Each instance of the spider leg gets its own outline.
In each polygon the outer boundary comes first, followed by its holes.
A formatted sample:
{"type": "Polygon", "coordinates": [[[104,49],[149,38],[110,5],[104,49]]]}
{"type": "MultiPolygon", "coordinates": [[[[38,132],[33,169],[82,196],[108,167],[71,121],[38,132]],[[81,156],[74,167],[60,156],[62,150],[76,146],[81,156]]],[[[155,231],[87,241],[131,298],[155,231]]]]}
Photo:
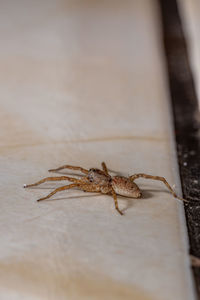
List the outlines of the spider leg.
{"type": "Polygon", "coordinates": [[[103,171],[107,174],[105,175],[109,175],[107,167],[105,163],[106,162],[102,162],[102,165],[101,163],[103,171]]]}
{"type": "Polygon", "coordinates": [[[112,187],[112,192],[111,190],[114,201],[116,210],[122,215],[123,215],[122,211],[119,209],[118,205],[117,196],[113,188],[112,187]]]}
{"type": "Polygon", "coordinates": [[[85,192],[101,192],[101,189],[99,185],[90,183],[91,182],[84,182],[80,184],[80,189],[84,191],[85,192]]]}
{"type": "Polygon", "coordinates": [[[62,176],[58,177],[47,177],[33,184],[25,185],[24,184],[24,188],[36,186],[41,184],[47,181],[58,181],[67,180],[73,182],[80,183],[81,181],[82,180],[78,180],[78,179],[66,176],[62,176]]]}
{"type": "MultiPolygon", "coordinates": [[[[99,192],[103,194],[107,194],[108,193],[108,189],[107,192],[103,192],[101,186],[96,184],[83,184],[85,185],[80,185],[80,189],[81,189],[87,192],[99,192]]],[[[113,188],[111,189],[109,189],[109,193],[111,192],[115,203],[115,207],[118,212],[122,215],[124,214],[120,211],[120,210],[118,206],[117,196],[113,188]]]]}
{"type": "Polygon", "coordinates": [[[149,175],[141,173],[139,174],[135,174],[131,176],[130,175],[130,179],[134,181],[136,179],[140,177],[148,179],[156,180],[161,181],[165,184],[168,189],[172,194],[174,197],[185,202],[189,202],[189,201],[178,196],[177,195],[175,192],[164,177],[149,175]]]}
{"type": "Polygon", "coordinates": [[[41,201],[49,198],[55,194],[55,193],[65,190],[70,189],[74,187],[79,187],[80,185],[79,183],[76,183],[72,184],[60,187],[56,189],[49,194],[45,197],[39,199],[36,201],[41,201]]]}
{"type": "Polygon", "coordinates": [[[78,170],[85,174],[88,174],[88,170],[87,170],[83,168],[78,166],[64,165],[60,167],[59,168],[47,170],[50,172],[53,172],[61,170],[66,168],[74,170],[78,170]]]}

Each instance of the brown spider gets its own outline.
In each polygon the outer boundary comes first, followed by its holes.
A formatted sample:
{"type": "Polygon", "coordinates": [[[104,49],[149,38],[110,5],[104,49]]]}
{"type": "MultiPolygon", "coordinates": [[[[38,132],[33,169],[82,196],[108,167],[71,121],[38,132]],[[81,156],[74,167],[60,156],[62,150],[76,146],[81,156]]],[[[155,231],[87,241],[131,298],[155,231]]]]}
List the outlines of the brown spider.
{"type": "Polygon", "coordinates": [[[154,176],[141,173],[139,174],[135,174],[129,177],[117,176],[110,177],[108,170],[105,163],[102,161],[102,168],[103,170],[92,168],[88,170],[78,166],[65,165],[58,168],[49,170],[49,172],[55,172],[66,168],[74,170],[78,170],[85,174],[87,174],[80,179],[66,176],[52,177],[48,177],[41,180],[33,184],[28,185],[24,184],[24,188],[36,186],[44,182],[49,181],[57,181],[66,180],[74,183],[68,185],[62,186],[54,190],[50,194],[43,198],[36,200],[41,201],[49,198],[56,193],[65,190],[77,187],[86,192],[99,192],[103,194],[108,194],[113,196],[114,201],[116,210],[122,215],[123,215],[122,211],[118,208],[117,194],[120,195],[133,198],[141,198],[142,194],[138,186],[134,182],[135,179],[142,177],[148,179],[158,180],[163,182],[167,187],[173,196],[183,201],[189,202],[181,197],[178,197],[174,191],[168,183],[164,177],[154,176]]]}

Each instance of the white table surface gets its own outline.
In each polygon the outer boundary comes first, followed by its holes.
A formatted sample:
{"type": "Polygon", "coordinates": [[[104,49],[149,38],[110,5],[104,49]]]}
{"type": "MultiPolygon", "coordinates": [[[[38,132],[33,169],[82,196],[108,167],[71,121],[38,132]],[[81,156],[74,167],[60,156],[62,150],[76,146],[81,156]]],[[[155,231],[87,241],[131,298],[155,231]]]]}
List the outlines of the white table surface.
{"type": "Polygon", "coordinates": [[[126,215],[120,216],[115,210],[111,196],[87,194],[77,190],[71,190],[56,195],[50,200],[39,203],[35,201],[62,183],[47,183],[39,188],[24,190],[23,183],[32,183],[49,175],[47,170],[67,163],[86,167],[100,167],[101,161],[105,161],[110,169],[125,175],[142,172],[163,176],[180,192],[171,123],[170,109],[168,105],[169,97],[161,39],[158,9],[154,1],[64,1],[60,0],[26,1],[19,0],[1,2],[0,17],[1,46],[0,51],[0,171],[0,234],[1,238],[0,257],[0,299],[6,300],[41,299],[90,299],[183,300],[194,299],[187,242],[183,205],[172,197],[161,182],[137,180],[143,190],[144,199],[133,199],[119,198],[119,205],[126,215]]]}

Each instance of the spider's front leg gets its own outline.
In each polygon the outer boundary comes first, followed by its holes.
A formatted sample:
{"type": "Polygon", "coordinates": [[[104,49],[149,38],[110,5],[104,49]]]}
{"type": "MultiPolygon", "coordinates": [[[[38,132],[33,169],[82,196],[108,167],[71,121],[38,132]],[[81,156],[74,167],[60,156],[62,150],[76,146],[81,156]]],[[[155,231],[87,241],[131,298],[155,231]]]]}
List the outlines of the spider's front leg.
{"type": "Polygon", "coordinates": [[[88,170],[87,170],[83,168],[78,166],[64,165],[60,167],[59,168],[47,170],[50,172],[56,172],[60,170],[68,168],[66,169],[77,170],[78,170],[85,174],[88,174],[88,170]]]}

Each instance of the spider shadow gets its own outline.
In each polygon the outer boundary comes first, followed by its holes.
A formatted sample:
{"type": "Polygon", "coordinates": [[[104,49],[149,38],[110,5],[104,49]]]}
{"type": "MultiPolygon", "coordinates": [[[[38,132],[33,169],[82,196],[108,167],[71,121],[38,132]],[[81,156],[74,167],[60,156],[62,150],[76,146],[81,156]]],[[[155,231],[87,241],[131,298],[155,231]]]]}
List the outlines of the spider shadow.
{"type": "Polygon", "coordinates": [[[133,207],[135,202],[135,201],[139,201],[148,199],[153,197],[153,193],[149,192],[149,191],[146,190],[142,191],[142,198],[131,198],[119,195],[117,195],[119,200],[125,202],[126,202],[126,207],[122,209],[122,212],[124,212],[133,207]]]}
{"type": "Polygon", "coordinates": [[[56,201],[63,200],[77,199],[81,198],[96,197],[102,196],[102,194],[98,194],[97,193],[93,194],[79,195],[71,196],[57,198],[47,199],[43,200],[46,202],[56,201]]]}
{"type": "Polygon", "coordinates": [[[126,207],[121,211],[124,212],[133,207],[135,202],[138,201],[144,201],[142,200],[146,201],[146,200],[154,197],[155,193],[159,193],[164,192],[168,194],[172,194],[168,191],[166,191],[154,189],[152,189],[144,190],[146,189],[142,190],[142,197],[140,198],[130,198],[122,196],[118,196],[119,199],[121,200],[125,200],[126,204],[126,207]]]}

